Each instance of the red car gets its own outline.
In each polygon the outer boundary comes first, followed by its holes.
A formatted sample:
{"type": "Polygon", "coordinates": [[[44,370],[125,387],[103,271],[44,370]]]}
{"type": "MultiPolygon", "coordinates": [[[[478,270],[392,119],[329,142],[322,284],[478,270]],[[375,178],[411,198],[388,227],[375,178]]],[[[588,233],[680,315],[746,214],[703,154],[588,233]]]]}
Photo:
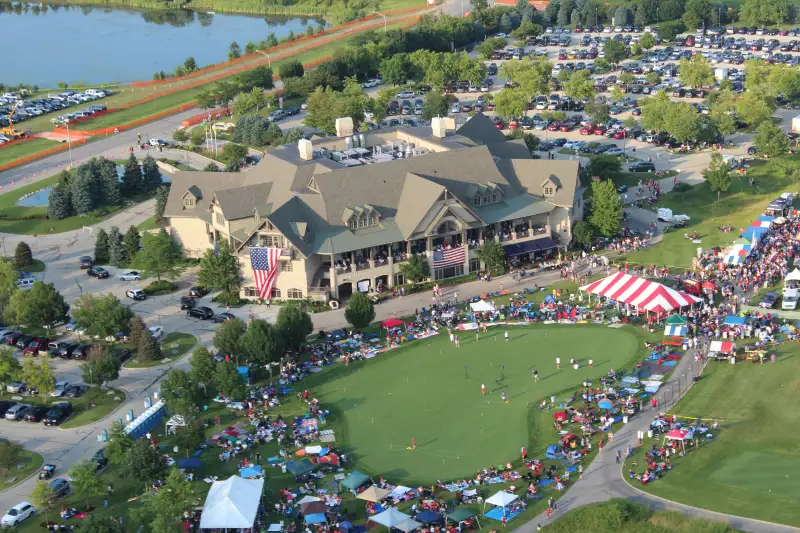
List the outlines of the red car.
{"type": "Polygon", "coordinates": [[[496,117],[493,121],[493,123],[497,128],[502,130],[504,125],[502,119],[498,117],[496,117]]]}
{"type": "Polygon", "coordinates": [[[519,126],[519,124],[517,120],[513,119],[510,122],[509,120],[508,129],[510,130],[514,130],[518,128],[519,126]]]}
{"type": "Polygon", "coordinates": [[[491,102],[487,102],[485,105],[485,109],[488,111],[493,111],[495,108],[494,104],[491,102]]]}
{"type": "Polygon", "coordinates": [[[559,61],[563,61],[567,60],[567,54],[561,53],[558,55],[558,59],[559,61]]]}
{"type": "Polygon", "coordinates": [[[548,126],[548,130],[551,131],[558,131],[560,126],[560,122],[551,122],[548,126]]]}
{"type": "Polygon", "coordinates": [[[606,133],[607,129],[605,126],[599,125],[593,129],[593,134],[596,135],[603,135],[606,133]]]}
{"type": "Polygon", "coordinates": [[[36,338],[31,341],[23,351],[23,356],[38,356],[40,350],[46,351],[49,340],[45,338],[36,338]]]}
{"type": "Polygon", "coordinates": [[[575,126],[575,124],[571,122],[565,122],[559,126],[559,131],[564,132],[569,132],[573,130],[575,126]]]}
{"type": "Polygon", "coordinates": [[[461,110],[464,112],[468,112],[472,111],[472,106],[473,105],[464,103],[464,104],[461,105],[461,110]]]}
{"type": "Polygon", "coordinates": [[[589,135],[593,133],[594,129],[595,128],[591,125],[586,125],[579,130],[580,135],[589,135]]]}
{"type": "Polygon", "coordinates": [[[621,131],[618,131],[613,134],[613,138],[618,140],[627,138],[628,134],[623,130],[619,130],[621,131]]]}

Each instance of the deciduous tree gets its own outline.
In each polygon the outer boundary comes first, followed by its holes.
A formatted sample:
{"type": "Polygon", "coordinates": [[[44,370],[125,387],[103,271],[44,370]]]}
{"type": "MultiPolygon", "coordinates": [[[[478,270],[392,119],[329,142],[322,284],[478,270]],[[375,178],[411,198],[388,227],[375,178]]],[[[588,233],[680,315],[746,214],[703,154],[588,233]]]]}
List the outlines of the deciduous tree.
{"type": "Polygon", "coordinates": [[[85,499],[87,510],[89,507],[89,500],[93,497],[102,495],[104,487],[102,481],[96,474],[96,468],[94,463],[85,459],[71,466],[69,470],[70,484],[71,489],[75,496],[85,499]]]}
{"type": "Polygon", "coordinates": [[[714,151],[711,157],[711,161],[708,168],[702,172],[705,179],[709,184],[711,190],[717,192],[718,197],[717,201],[719,201],[721,192],[727,191],[731,185],[730,169],[727,162],[723,158],[721,152],[714,151]]]}
{"type": "Polygon", "coordinates": [[[216,368],[216,362],[211,354],[204,346],[200,346],[193,352],[190,360],[192,377],[198,384],[203,387],[204,393],[208,385],[213,385],[216,368]]]}
{"type": "Polygon", "coordinates": [[[766,120],[759,125],[756,133],[753,137],[753,143],[757,148],[760,153],[770,157],[774,157],[787,154],[790,146],[790,142],[786,134],[770,120],[766,120]]]}
{"type": "Polygon", "coordinates": [[[279,329],[263,319],[254,319],[249,322],[246,330],[241,339],[241,346],[251,360],[263,366],[273,362],[279,361],[285,352],[284,341],[279,329]]]}
{"type": "Polygon", "coordinates": [[[223,361],[216,364],[215,383],[215,387],[219,393],[230,399],[239,399],[244,392],[244,383],[236,368],[233,363],[223,361]]]}
{"type": "Polygon", "coordinates": [[[591,195],[592,201],[592,212],[589,222],[602,234],[607,237],[615,235],[619,233],[621,228],[622,214],[622,203],[619,198],[614,183],[610,180],[592,181],[592,191],[591,195]]]}
{"type": "Polygon", "coordinates": [[[606,55],[605,56],[606,60],[615,66],[624,60],[629,56],[626,46],[620,41],[609,39],[604,43],[603,47],[606,55]]]}
{"type": "Polygon", "coordinates": [[[526,90],[520,87],[515,89],[511,88],[505,88],[500,90],[494,97],[495,110],[498,115],[509,118],[514,117],[520,117],[525,115],[530,98],[526,90]]]}
{"type": "Polygon", "coordinates": [[[163,477],[167,469],[166,462],[164,456],[145,439],[137,439],[127,452],[123,461],[120,466],[121,473],[126,477],[146,486],[163,477]]]}
{"type": "Polygon", "coordinates": [[[72,315],[78,327],[86,330],[87,335],[103,338],[121,332],[126,333],[130,331],[130,326],[133,315],[132,311],[121,303],[117,297],[111,294],[96,296],[87,293],[75,302],[72,315]]]}
{"type": "Polygon", "coordinates": [[[48,328],[54,323],[67,316],[70,308],[61,294],[54,288],[53,284],[36,281],[30,289],[26,291],[19,290],[13,293],[3,315],[8,322],[17,325],[25,325],[40,328],[48,328]]]}
{"type": "Polygon", "coordinates": [[[33,258],[31,249],[29,245],[24,241],[20,241],[15,248],[14,259],[14,263],[16,267],[20,268],[24,268],[33,265],[33,258]]]}
{"type": "Polygon", "coordinates": [[[241,283],[240,269],[237,257],[234,254],[226,240],[222,240],[217,246],[216,250],[207,249],[200,261],[200,269],[198,275],[198,280],[200,284],[212,290],[221,290],[226,292],[230,296],[238,294],[241,283]]]}
{"type": "Polygon", "coordinates": [[[497,241],[493,239],[486,239],[481,247],[478,248],[476,254],[478,258],[489,272],[496,274],[502,273],[505,264],[506,254],[505,248],[497,241]]]}
{"type": "Polygon", "coordinates": [[[300,348],[305,345],[307,338],[313,331],[313,324],[309,314],[297,305],[290,303],[281,307],[277,317],[276,325],[284,341],[285,346],[288,351],[295,352],[299,352],[300,348]]]}
{"type": "Polygon", "coordinates": [[[173,280],[177,278],[186,270],[182,260],[182,252],[180,247],[163,227],[158,233],[146,233],[142,239],[142,248],[136,255],[133,263],[135,267],[141,270],[146,277],[155,277],[158,281],[163,277],[173,280]]]}
{"type": "Polygon", "coordinates": [[[214,335],[213,344],[221,354],[229,355],[233,358],[238,357],[242,349],[242,338],[246,328],[245,324],[240,318],[235,318],[230,321],[224,322],[218,327],[214,335]]]}
{"type": "Polygon", "coordinates": [[[9,471],[18,464],[24,450],[23,445],[15,441],[7,439],[0,440],[0,478],[5,479],[9,471]]]}
{"type": "Polygon", "coordinates": [[[135,442],[126,432],[123,423],[117,420],[113,422],[109,434],[109,438],[104,451],[110,463],[117,465],[122,464],[128,452],[135,442]]]}
{"type": "Polygon", "coordinates": [[[703,55],[698,54],[690,58],[682,58],[680,62],[680,79],[687,85],[694,88],[698,88],[709,85],[714,83],[714,74],[710,63],[703,55]]]}
{"type": "Polygon", "coordinates": [[[357,291],[351,297],[345,310],[345,318],[356,330],[360,330],[368,326],[375,319],[375,311],[373,303],[364,293],[357,291]]]}

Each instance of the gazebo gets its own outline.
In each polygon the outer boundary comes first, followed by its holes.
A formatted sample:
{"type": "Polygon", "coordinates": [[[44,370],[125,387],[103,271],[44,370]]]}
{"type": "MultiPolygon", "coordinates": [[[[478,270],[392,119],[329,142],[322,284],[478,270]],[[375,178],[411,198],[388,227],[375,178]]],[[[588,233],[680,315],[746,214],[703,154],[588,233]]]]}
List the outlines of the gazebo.
{"type": "Polygon", "coordinates": [[[364,491],[357,495],[357,499],[376,503],[381,501],[392,492],[390,491],[373,485],[364,491]]]}
{"type": "Polygon", "coordinates": [[[488,512],[484,512],[484,516],[500,521],[504,518],[507,520],[514,518],[518,513],[510,512],[509,508],[515,501],[519,500],[517,495],[504,491],[500,491],[484,501],[484,509],[486,504],[496,506],[488,512]]]}

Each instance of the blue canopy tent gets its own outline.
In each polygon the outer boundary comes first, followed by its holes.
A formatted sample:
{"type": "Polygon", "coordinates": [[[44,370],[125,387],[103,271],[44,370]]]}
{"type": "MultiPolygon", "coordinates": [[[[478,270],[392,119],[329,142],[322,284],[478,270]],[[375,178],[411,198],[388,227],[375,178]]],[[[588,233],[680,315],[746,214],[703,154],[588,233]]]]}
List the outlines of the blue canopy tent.
{"type": "Polygon", "coordinates": [[[240,477],[245,479],[254,478],[259,478],[263,476],[263,468],[259,465],[252,466],[245,468],[239,469],[240,477]]]}
{"type": "Polygon", "coordinates": [[[741,326],[745,325],[747,321],[747,317],[743,317],[734,315],[730,315],[725,317],[723,324],[731,326],[741,326]]]}
{"type": "Polygon", "coordinates": [[[190,470],[193,469],[199,469],[204,465],[200,459],[193,457],[188,458],[183,458],[176,461],[177,468],[190,470]]]}
{"type": "Polygon", "coordinates": [[[665,328],[665,336],[682,337],[686,335],[688,331],[688,327],[684,325],[667,325],[665,328]]]}
{"type": "Polygon", "coordinates": [[[237,371],[240,376],[245,383],[249,385],[250,384],[249,379],[249,367],[245,366],[237,366],[237,371]]]}
{"type": "Polygon", "coordinates": [[[417,515],[414,519],[426,525],[441,523],[443,517],[438,513],[431,510],[425,510],[417,515]]]}
{"type": "Polygon", "coordinates": [[[769,232],[769,228],[760,227],[756,226],[750,226],[743,234],[743,238],[750,240],[759,239],[765,234],[769,232]]]}
{"type": "Polygon", "coordinates": [[[558,447],[555,445],[549,445],[546,451],[546,458],[549,459],[557,459],[558,457],[558,447]]]}
{"type": "Polygon", "coordinates": [[[315,514],[306,515],[304,518],[305,523],[310,525],[314,524],[327,523],[327,518],[325,514],[321,513],[313,513],[315,514]]]}
{"type": "Polygon", "coordinates": [[[598,406],[600,409],[609,410],[613,408],[615,404],[611,401],[607,399],[603,399],[598,402],[598,406]]]}

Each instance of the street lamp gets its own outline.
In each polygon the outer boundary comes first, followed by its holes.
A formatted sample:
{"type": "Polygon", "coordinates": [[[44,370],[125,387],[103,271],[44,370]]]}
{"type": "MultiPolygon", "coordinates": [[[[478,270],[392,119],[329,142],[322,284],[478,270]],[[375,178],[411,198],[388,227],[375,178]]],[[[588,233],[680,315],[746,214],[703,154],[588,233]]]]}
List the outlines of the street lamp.
{"type": "MultiPolygon", "coordinates": [[[[385,15],[380,12],[376,10],[375,12],[374,10],[374,14],[377,14],[383,17],[384,23],[384,31],[386,31],[388,30],[387,25],[387,19],[386,15],[385,15]]],[[[462,1],[462,17],[463,15],[463,0],[462,1]]]]}
{"type": "Polygon", "coordinates": [[[67,131],[67,136],[69,159],[69,163],[66,170],[70,170],[71,168],[72,160],[73,162],[71,151],[71,141],[69,127],[69,121],[65,119],[65,123],[67,131]]]}
{"type": "Polygon", "coordinates": [[[259,50],[258,52],[261,54],[266,56],[268,60],[269,67],[271,68],[271,61],[270,54],[267,52],[266,52],[259,50]]]}

